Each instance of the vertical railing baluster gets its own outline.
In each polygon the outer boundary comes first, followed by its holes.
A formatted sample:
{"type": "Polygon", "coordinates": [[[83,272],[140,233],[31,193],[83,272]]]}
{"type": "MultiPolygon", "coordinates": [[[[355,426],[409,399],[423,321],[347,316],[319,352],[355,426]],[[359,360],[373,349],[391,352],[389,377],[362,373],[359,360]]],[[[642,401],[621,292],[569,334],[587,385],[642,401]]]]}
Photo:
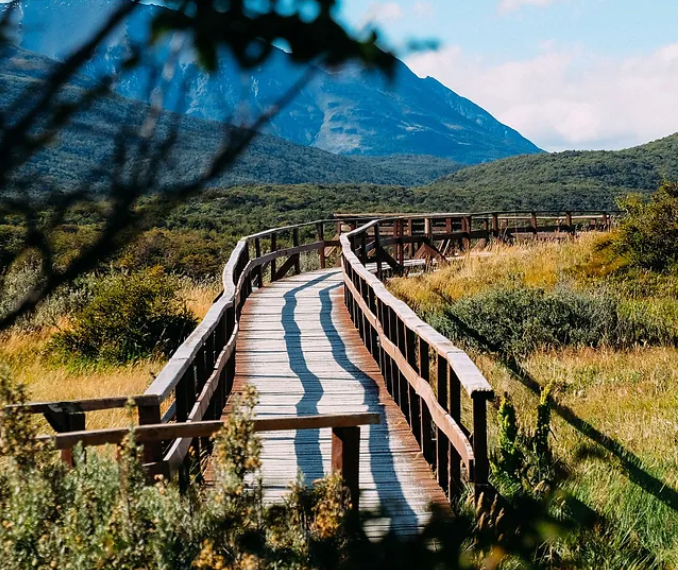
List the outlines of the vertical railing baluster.
{"type": "MultiPolygon", "coordinates": [[[[461,413],[461,384],[455,371],[448,365],[448,373],[449,379],[448,383],[449,391],[449,406],[448,410],[451,416],[458,425],[462,426],[461,413]]],[[[461,471],[461,458],[455,447],[451,445],[449,453],[450,459],[449,473],[450,481],[450,496],[458,494],[462,490],[461,471]]]]}
{"type": "Polygon", "coordinates": [[[325,269],[326,267],[325,245],[324,230],[324,224],[321,222],[317,225],[318,239],[322,244],[319,250],[320,265],[321,269],[325,269]]]}
{"type": "MultiPolygon", "coordinates": [[[[450,452],[451,446],[449,440],[440,428],[436,427],[436,432],[436,458],[438,482],[442,489],[450,496],[450,452]]],[[[448,375],[449,365],[444,355],[437,354],[437,399],[442,408],[449,412],[448,392],[449,384],[448,375]]]]}
{"type": "MultiPolygon", "coordinates": [[[[294,271],[295,275],[299,275],[301,273],[300,262],[300,254],[295,252],[294,257],[294,271]]],[[[293,230],[293,247],[298,248],[300,244],[299,237],[299,230],[295,227],[293,230]]]]}
{"type": "MultiPolygon", "coordinates": [[[[263,286],[263,279],[262,266],[258,265],[255,270],[256,278],[256,284],[259,288],[263,286]]],[[[256,238],[254,243],[255,255],[255,259],[259,259],[261,256],[261,245],[260,238],[256,238]]]]}
{"type": "MultiPolygon", "coordinates": [[[[422,452],[424,457],[429,464],[433,464],[435,452],[433,447],[431,418],[429,409],[423,399],[419,398],[420,412],[420,439],[422,452]]],[[[427,342],[420,337],[419,340],[419,375],[430,384],[430,361],[429,346],[427,342]]]]}
{"type": "Polygon", "coordinates": [[[473,478],[476,497],[476,501],[482,492],[486,490],[489,479],[489,462],[487,436],[487,393],[475,393],[472,399],[473,403],[473,446],[475,461],[473,478]]]}
{"type": "MultiPolygon", "coordinates": [[[[272,283],[276,281],[277,265],[277,261],[274,257],[270,263],[270,270],[271,274],[270,281],[272,283]]],[[[273,232],[270,237],[270,249],[271,253],[277,251],[277,236],[276,232],[273,232]]]]}

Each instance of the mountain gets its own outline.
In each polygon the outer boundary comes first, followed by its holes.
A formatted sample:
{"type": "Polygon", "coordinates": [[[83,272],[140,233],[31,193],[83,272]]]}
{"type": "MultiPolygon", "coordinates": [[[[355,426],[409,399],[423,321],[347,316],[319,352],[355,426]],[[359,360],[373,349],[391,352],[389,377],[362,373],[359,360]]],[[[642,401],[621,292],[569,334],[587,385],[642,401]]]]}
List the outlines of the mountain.
{"type": "Polygon", "coordinates": [[[424,209],[437,207],[443,204],[464,210],[539,209],[615,209],[618,197],[633,193],[650,193],[656,191],[663,180],[678,180],[678,133],[641,146],[619,151],[575,151],[510,158],[492,163],[466,168],[439,180],[423,189],[422,204],[424,209]]]}
{"type": "MultiPolygon", "coordinates": [[[[486,111],[431,78],[420,79],[399,61],[392,82],[388,82],[382,75],[349,65],[339,70],[317,69],[313,79],[272,122],[266,132],[292,142],[346,155],[432,155],[465,164],[476,164],[515,155],[539,153],[540,149],[512,129],[500,123],[486,111]]],[[[261,67],[243,73],[228,52],[221,53],[218,74],[209,75],[196,65],[191,54],[183,52],[165,102],[166,108],[198,118],[221,121],[234,117],[238,119],[256,117],[302,76],[307,69],[292,62],[283,50],[274,50],[271,58],[261,67]],[[185,91],[177,86],[188,85],[185,91]]],[[[54,59],[62,59],[85,40],[122,0],[22,0],[15,15],[20,46],[54,59]]],[[[163,8],[144,4],[116,32],[82,72],[94,78],[114,71],[131,46],[146,42],[150,20],[163,8]]],[[[120,76],[115,88],[120,95],[140,101],[146,101],[152,74],[149,67],[142,66],[120,76]]],[[[153,61],[166,61],[171,50],[166,43],[143,55],[153,61]]]]}
{"type": "MultiPolygon", "coordinates": [[[[212,187],[252,183],[287,184],[304,183],[332,183],[337,182],[391,184],[411,186],[428,182],[460,168],[458,164],[435,157],[411,157],[402,162],[382,158],[337,156],[323,150],[297,145],[273,136],[262,134],[257,137],[247,151],[231,169],[214,182],[212,187]]],[[[23,180],[32,179],[32,188],[49,185],[66,191],[85,181],[103,185],[113,160],[115,140],[121,126],[137,129],[148,115],[149,107],[112,93],[95,102],[91,107],[78,113],[72,123],[61,132],[56,143],[41,150],[19,174],[23,180]],[[99,168],[104,173],[94,175],[99,168]]],[[[234,133],[238,130],[220,123],[162,111],[158,121],[160,134],[167,134],[172,124],[178,120],[178,140],[171,158],[173,168],[167,170],[167,177],[190,179],[198,175],[206,165],[206,159],[218,149],[226,131],[234,133]]],[[[10,44],[2,44],[0,52],[0,110],[6,110],[13,102],[30,100],[30,94],[40,93],[45,77],[58,63],[10,44]]],[[[95,81],[87,76],[78,75],[73,77],[61,94],[65,101],[75,101],[95,85],[95,81]]]]}

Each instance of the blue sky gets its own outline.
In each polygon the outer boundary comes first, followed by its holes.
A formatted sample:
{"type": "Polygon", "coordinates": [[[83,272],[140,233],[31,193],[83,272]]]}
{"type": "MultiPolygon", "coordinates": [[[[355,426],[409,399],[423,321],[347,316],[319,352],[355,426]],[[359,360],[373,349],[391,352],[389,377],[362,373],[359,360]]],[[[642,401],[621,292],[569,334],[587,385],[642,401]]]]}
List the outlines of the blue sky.
{"type": "Polygon", "coordinates": [[[439,51],[422,54],[400,54],[416,74],[434,76],[450,88],[474,101],[547,150],[603,148],[616,149],[643,143],[678,131],[678,0],[405,0],[375,2],[360,0],[343,0],[340,4],[341,17],[352,27],[360,29],[371,24],[383,31],[384,42],[398,51],[408,39],[436,39],[442,43],[439,51]]]}

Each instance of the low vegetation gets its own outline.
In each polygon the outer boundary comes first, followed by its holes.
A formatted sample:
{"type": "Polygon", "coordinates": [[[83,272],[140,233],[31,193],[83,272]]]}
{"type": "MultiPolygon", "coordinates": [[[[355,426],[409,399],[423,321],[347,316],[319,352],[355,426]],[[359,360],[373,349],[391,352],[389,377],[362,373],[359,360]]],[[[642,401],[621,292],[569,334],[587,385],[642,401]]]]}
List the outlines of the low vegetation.
{"type": "Polygon", "coordinates": [[[183,301],[177,295],[178,281],[170,278],[160,269],[136,272],[130,275],[119,274],[102,279],[98,282],[90,300],[71,316],[71,324],[69,328],[56,334],[52,342],[53,349],[65,357],[85,359],[115,363],[123,363],[154,356],[169,356],[198,323],[183,301]]]}
{"type": "Polygon", "coordinates": [[[594,522],[594,532],[579,530],[553,547],[553,557],[566,557],[576,553],[583,568],[674,568],[678,563],[678,484],[676,457],[676,411],[678,403],[678,311],[675,226],[677,197],[674,184],[667,184],[648,201],[635,198],[623,202],[630,214],[611,235],[583,235],[574,241],[491,247],[490,255],[471,254],[434,273],[391,281],[391,289],[434,325],[469,351],[498,394],[509,394],[498,405],[498,419],[492,430],[493,448],[497,450],[493,481],[509,501],[553,485],[569,493],[578,505],[574,512],[587,512],[594,522]],[[550,410],[551,454],[547,463],[539,451],[545,405],[550,410]]]}

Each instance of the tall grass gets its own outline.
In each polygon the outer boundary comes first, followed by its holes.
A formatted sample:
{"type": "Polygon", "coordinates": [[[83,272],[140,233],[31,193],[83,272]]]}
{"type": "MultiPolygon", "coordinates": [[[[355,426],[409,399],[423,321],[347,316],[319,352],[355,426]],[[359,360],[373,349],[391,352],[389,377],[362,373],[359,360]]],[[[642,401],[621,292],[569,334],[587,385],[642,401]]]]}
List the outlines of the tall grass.
{"type": "MultiPolygon", "coordinates": [[[[139,394],[145,390],[162,368],[166,359],[158,356],[143,358],[124,364],[110,363],[86,363],[76,359],[68,360],[56,357],[50,349],[51,342],[55,335],[70,329],[72,312],[82,306],[92,296],[88,291],[94,287],[94,277],[87,277],[84,286],[77,284],[70,288],[60,291],[39,307],[35,315],[0,335],[0,363],[7,368],[14,381],[27,387],[33,401],[49,401],[98,398],[139,394]],[[82,299],[82,303],[68,304],[71,299],[82,299]]],[[[201,319],[211,306],[220,289],[220,284],[215,282],[196,282],[182,277],[176,294],[196,318],[201,319]]],[[[88,429],[126,426],[130,422],[124,409],[89,413],[87,414],[88,429]]]]}
{"type": "MultiPolygon", "coordinates": [[[[490,256],[468,256],[434,273],[391,281],[390,288],[429,321],[469,350],[497,393],[510,393],[523,430],[535,425],[541,388],[551,386],[553,403],[552,440],[554,459],[562,463],[571,475],[565,488],[596,513],[601,521],[597,532],[562,544],[562,552],[577,552],[583,568],[678,568],[678,299],[675,294],[678,276],[670,271],[659,275],[633,267],[610,248],[611,236],[585,235],[573,242],[528,244],[514,247],[496,246],[490,256]]],[[[494,449],[500,449],[499,425],[492,425],[491,436],[494,449]]]]}

